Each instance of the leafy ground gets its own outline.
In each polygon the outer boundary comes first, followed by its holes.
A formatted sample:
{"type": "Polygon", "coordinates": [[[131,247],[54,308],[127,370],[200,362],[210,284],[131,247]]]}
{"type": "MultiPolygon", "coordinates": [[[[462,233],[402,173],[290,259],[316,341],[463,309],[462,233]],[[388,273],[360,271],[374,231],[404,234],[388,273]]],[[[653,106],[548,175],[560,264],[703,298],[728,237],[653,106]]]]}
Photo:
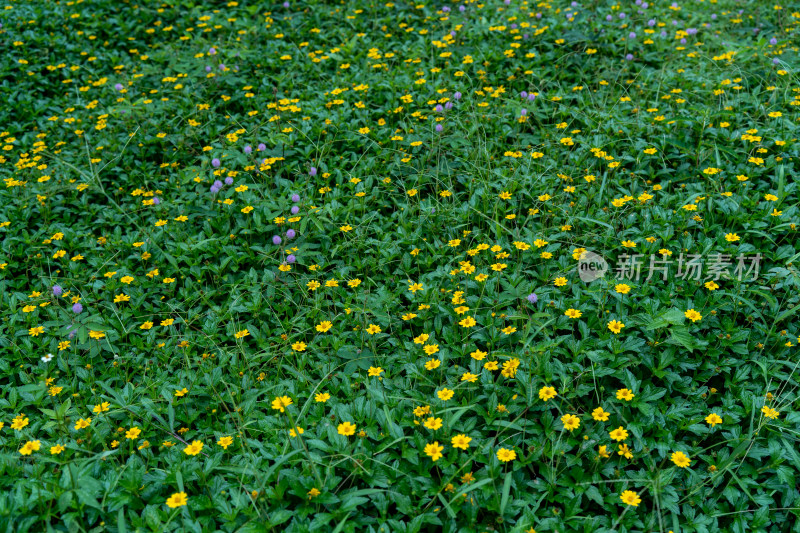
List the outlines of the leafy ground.
{"type": "Polygon", "coordinates": [[[769,1],[579,2],[468,1],[464,3],[196,1],[0,1],[0,241],[0,526],[6,531],[629,531],[634,532],[789,531],[798,519],[798,284],[798,23],[798,8],[769,1]],[[578,276],[591,251],[603,257],[610,270],[592,282],[578,276]]]}

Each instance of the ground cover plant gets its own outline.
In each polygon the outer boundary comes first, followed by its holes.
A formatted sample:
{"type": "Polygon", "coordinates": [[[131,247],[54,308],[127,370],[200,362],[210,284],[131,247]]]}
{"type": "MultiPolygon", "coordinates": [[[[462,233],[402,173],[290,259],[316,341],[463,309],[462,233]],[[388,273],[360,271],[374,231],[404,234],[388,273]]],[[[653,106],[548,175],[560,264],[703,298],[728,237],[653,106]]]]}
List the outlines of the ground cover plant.
{"type": "Polygon", "coordinates": [[[5,531],[540,531],[701,532],[792,531],[798,520],[798,343],[798,108],[798,7],[773,1],[430,1],[266,2],[1,0],[0,10],[0,367],[0,528],[5,531]]]}

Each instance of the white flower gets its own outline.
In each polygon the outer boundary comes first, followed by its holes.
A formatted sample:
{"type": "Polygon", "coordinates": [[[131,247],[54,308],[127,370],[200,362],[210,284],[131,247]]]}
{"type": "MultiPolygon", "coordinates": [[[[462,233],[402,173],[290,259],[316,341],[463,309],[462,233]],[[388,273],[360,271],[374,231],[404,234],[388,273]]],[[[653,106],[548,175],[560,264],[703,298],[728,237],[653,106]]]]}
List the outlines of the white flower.
{"type": "Polygon", "coordinates": [[[41,356],[41,360],[45,363],[49,363],[53,358],[53,355],[49,353],[48,354],[42,357],[41,356]]]}

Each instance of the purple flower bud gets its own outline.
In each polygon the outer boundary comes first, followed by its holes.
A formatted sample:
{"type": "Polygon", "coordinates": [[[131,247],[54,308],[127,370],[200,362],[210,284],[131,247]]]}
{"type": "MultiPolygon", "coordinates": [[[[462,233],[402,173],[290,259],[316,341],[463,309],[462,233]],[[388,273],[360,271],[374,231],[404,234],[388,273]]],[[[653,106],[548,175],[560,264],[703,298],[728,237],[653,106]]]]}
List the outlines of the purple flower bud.
{"type": "Polygon", "coordinates": [[[252,148],[250,145],[246,145],[244,148],[244,152],[247,154],[249,154],[252,152],[252,148]]]}
{"type": "Polygon", "coordinates": [[[82,304],[78,303],[75,303],[72,307],[72,311],[77,314],[81,313],[83,310],[83,308],[82,304]]]}
{"type": "Polygon", "coordinates": [[[210,188],[210,192],[214,194],[218,193],[220,189],[214,185],[213,184],[210,188]]]}
{"type": "Polygon", "coordinates": [[[221,163],[219,159],[217,158],[213,158],[211,162],[212,166],[216,168],[220,167],[221,163]]]}
{"type": "Polygon", "coordinates": [[[63,292],[63,290],[61,286],[59,285],[54,285],[52,288],[53,295],[58,297],[59,295],[60,297],[63,292]]]}
{"type": "Polygon", "coordinates": [[[520,112],[521,117],[522,116],[526,116],[527,114],[527,109],[523,108],[522,108],[520,112]]]}
{"type": "Polygon", "coordinates": [[[309,171],[309,175],[312,176],[316,176],[317,174],[317,168],[315,167],[310,167],[309,171]]]}
{"type": "Polygon", "coordinates": [[[526,91],[522,91],[520,94],[520,97],[523,99],[527,98],[528,94],[526,91]]]}
{"type": "Polygon", "coordinates": [[[234,181],[232,177],[226,177],[224,181],[226,185],[232,185],[234,181]]]}
{"type": "Polygon", "coordinates": [[[297,194],[293,194],[291,197],[291,201],[294,203],[298,203],[300,200],[300,196],[297,194]]]}
{"type": "Polygon", "coordinates": [[[119,91],[123,90],[124,87],[123,86],[121,83],[117,83],[114,88],[115,88],[115,90],[119,91]]]}
{"type": "Polygon", "coordinates": [[[443,131],[443,127],[442,124],[436,124],[435,128],[436,132],[441,132],[443,131]]]}
{"type": "Polygon", "coordinates": [[[287,239],[293,239],[296,235],[296,233],[294,229],[289,229],[288,231],[287,229],[286,235],[287,239]]]}
{"type": "Polygon", "coordinates": [[[662,38],[663,37],[667,37],[667,35],[668,35],[666,31],[662,30],[660,34],[662,38]]]}
{"type": "Polygon", "coordinates": [[[712,14],[711,17],[712,20],[716,20],[717,16],[716,14],[712,14]]]}
{"type": "Polygon", "coordinates": [[[288,8],[290,7],[290,3],[287,1],[288,2],[284,2],[283,5],[284,8],[288,8]]]}
{"type": "Polygon", "coordinates": [[[572,3],[571,1],[571,7],[576,7],[578,6],[578,2],[577,1],[573,1],[572,3]]]}
{"type": "Polygon", "coordinates": [[[220,63],[218,68],[223,71],[224,71],[226,67],[225,66],[223,63],[220,63]]]}
{"type": "Polygon", "coordinates": [[[636,33],[634,32],[630,32],[629,34],[629,38],[631,39],[635,39],[636,37],[636,33]]]}
{"type": "Polygon", "coordinates": [[[441,8],[441,11],[444,13],[450,12],[450,8],[449,6],[445,6],[441,8]]]}
{"type": "Polygon", "coordinates": [[[606,16],[606,20],[608,21],[612,21],[613,20],[613,16],[609,14],[609,15],[606,16]]]}
{"type": "Polygon", "coordinates": [[[153,203],[153,205],[158,205],[162,202],[161,201],[158,197],[153,197],[152,201],[153,203]]]}
{"type": "Polygon", "coordinates": [[[296,255],[290,254],[286,257],[286,263],[291,264],[292,264],[296,262],[296,257],[294,256],[296,255]]]}
{"type": "Polygon", "coordinates": [[[223,183],[219,180],[215,180],[213,184],[213,186],[218,187],[216,188],[220,189],[223,187],[223,183]]]}
{"type": "Polygon", "coordinates": [[[275,235],[274,237],[273,235],[272,241],[274,245],[280,245],[282,241],[281,237],[277,235],[275,235]]]}
{"type": "Polygon", "coordinates": [[[534,293],[532,293],[527,296],[527,300],[531,303],[533,304],[537,303],[538,299],[537,295],[534,293]]]}
{"type": "Polygon", "coordinates": [[[648,22],[648,26],[651,27],[652,27],[656,25],[656,21],[654,19],[650,19],[648,22]]]}
{"type": "Polygon", "coordinates": [[[620,19],[624,19],[626,16],[626,14],[624,13],[620,13],[619,16],[620,19]]]}
{"type": "Polygon", "coordinates": [[[206,73],[207,72],[211,72],[212,71],[212,67],[209,65],[208,64],[205,68],[206,73]]]}
{"type": "Polygon", "coordinates": [[[448,110],[452,109],[453,105],[452,102],[449,101],[445,103],[445,109],[448,110]]]}
{"type": "Polygon", "coordinates": [[[631,61],[635,58],[634,57],[632,54],[628,53],[625,57],[626,60],[631,61]]]}
{"type": "Polygon", "coordinates": [[[679,42],[682,44],[686,44],[687,40],[685,38],[681,38],[679,42]]]}
{"type": "Polygon", "coordinates": [[[457,33],[456,31],[451,31],[450,33],[451,37],[456,37],[457,33]]]}
{"type": "Polygon", "coordinates": [[[509,5],[511,4],[511,0],[504,0],[505,5],[509,5]]]}
{"type": "Polygon", "coordinates": [[[772,45],[776,45],[778,42],[777,38],[773,37],[772,37],[769,42],[772,45]]]}
{"type": "Polygon", "coordinates": [[[290,210],[290,212],[294,215],[296,215],[298,212],[299,214],[300,209],[298,206],[292,206],[290,210]]]}
{"type": "Polygon", "coordinates": [[[260,143],[257,148],[259,150],[257,151],[262,151],[266,150],[266,145],[262,143],[260,143]]]}
{"type": "Polygon", "coordinates": [[[650,6],[649,5],[647,2],[644,2],[642,5],[643,8],[646,9],[650,6]]]}
{"type": "Polygon", "coordinates": [[[75,331],[71,331],[68,335],[68,339],[72,339],[74,338],[76,333],[75,331]]]}
{"type": "Polygon", "coordinates": [[[454,99],[458,101],[459,100],[461,99],[462,95],[460,92],[456,91],[453,96],[454,99]]]}
{"type": "Polygon", "coordinates": [[[215,55],[216,53],[215,47],[214,49],[213,47],[209,49],[209,55],[215,55]]]}
{"type": "Polygon", "coordinates": [[[437,104],[434,109],[435,112],[439,113],[443,112],[443,108],[441,104],[437,104]]]}
{"type": "Polygon", "coordinates": [[[774,65],[778,65],[780,62],[781,61],[777,58],[773,58],[772,62],[773,62],[774,65]]]}
{"type": "Polygon", "coordinates": [[[528,100],[531,101],[532,101],[536,99],[536,94],[530,93],[528,96],[528,100]]]}
{"type": "Polygon", "coordinates": [[[536,18],[539,19],[543,18],[542,17],[542,13],[541,12],[537,12],[536,14],[536,18]]]}

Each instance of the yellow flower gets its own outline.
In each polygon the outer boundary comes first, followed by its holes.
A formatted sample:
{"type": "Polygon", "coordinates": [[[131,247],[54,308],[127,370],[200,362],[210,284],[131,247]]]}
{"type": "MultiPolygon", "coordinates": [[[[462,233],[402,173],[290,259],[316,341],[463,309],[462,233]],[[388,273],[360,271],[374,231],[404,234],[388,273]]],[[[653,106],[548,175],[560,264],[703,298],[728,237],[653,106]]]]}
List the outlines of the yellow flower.
{"type": "Polygon", "coordinates": [[[622,441],[626,440],[628,436],[628,432],[621,426],[614,430],[609,433],[611,439],[618,441],[622,441]]]}
{"type": "Polygon", "coordinates": [[[731,242],[735,242],[740,240],[740,237],[735,233],[729,233],[725,235],[725,237],[726,241],[731,242]]]}
{"type": "Polygon", "coordinates": [[[711,426],[713,427],[718,424],[721,424],[723,421],[721,417],[715,413],[711,413],[705,418],[705,422],[711,426]]]}
{"type": "Polygon", "coordinates": [[[39,440],[35,440],[33,441],[29,441],[25,443],[19,451],[20,455],[31,455],[34,451],[38,451],[41,447],[41,444],[39,440]]]}
{"type": "Polygon", "coordinates": [[[382,331],[380,327],[380,326],[374,324],[370,324],[367,328],[366,330],[368,334],[373,335],[381,332],[382,331]]]}
{"type": "Polygon", "coordinates": [[[440,429],[442,426],[442,418],[429,417],[424,423],[424,425],[427,429],[436,430],[440,429]]]}
{"type": "Polygon", "coordinates": [[[688,309],[690,310],[685,311],[685,317],[691,320],[693,321],[691,322],[696,322],[702,319],[702,315],[700,313],[693,309],[688,309]]]}
{"type": "Polygon", "coordinates": [[[327,402],[330,398],[330,394],[328,393],[319,393],[315,395],[315,401],[319,403],[323,403],[327,402]]]}
{"type": "Polygon", "coordinates": [[[571,414],[566,414],[560,418],[565,428],[571,432],[575,429],[579,427],[580,423],[580,419],[576,416],[571,414]]]}
{"type": "Polygon", "coordinates": [[[338,434],[346,436],[352,436],[355,432],[357,426],[349,422],[344,422],[338,425],[337,430],[338,434]]]}
{"type": "Polygon", "coordinates": [[[634,398],[634,395],[631,390],[630,390],[626,388],[623,388],[616,391],[616,398],[619,399],[623,400],[630,401],[634,398]]]}
{"type": "Polygon", "coordinates": [[[61,453],[66,449],[63,445],[55,445],[50,448],[50,451],[51,455],[57,455],[61,453]]]}
{"type": "Polygon", "coordinates": [[[680,451],[672,453],[670,458],[673,463],[677,466],[681,468],[686,468],[690,465],[691,461],[687,455],[680,451]]]}
{"type": "Polygon", "coordinates": [[[316,326],[316,331],[321,332],[326,332],[331,329],[332,325],[333,324],[329,321],[324,321],[317,325],[316,326]]]}
{"type": "Polygon", "coordinates": [[[612,331],[615,334],[619,334],[621,330],[625,327],[625,324],[621,322],[616,320],[613,320],[608,323],[608,329],[612,331]]]}
{"type": "Polygon", "coordinates": [[[425,454],[429,456],[435,462],[443,456],[442,452],[445,446],[439,444],[438,441],[433,441],[435,442],[426,445],[424,449],[425,454]]]}
{"type": "Polygon", "coordinates": [[[468,450],[472,438],[469,437],[463,434],[455,435],[451,440],[452,447],[464,450],[468,450]]]}
{"type": "Polygon", "coordinates": [[[175,493],[166,500],[166,505],[171,508],[175,508],[187,505],[188,501],[187,493],[183,492],[175,493]]]}
{"type": "Polygon", "coordinates": [[[137,438],[141,434],[141,430],[137,427],[132,427],[127,431],[125,435],[126,439],[133,440],[137,438]]]}
{"type": "Polygon", "coordinates": [[[546,386],[539,389],[538,395],[540,399],[546,402],[558,395],[555,388],[550,386],[546,386]]]}
{"type": "Polygon", "coordinates": [[[385,370],[380,367],[370,367],[368,370],[368,375],[371,377],[379,377],[384,371],[385,370]]]}
{"type": "Polygon", "coordinates": [[[282,396],[280,397],[275,397],[271,404],[272,409],[277,410],[281,412],[285,412],[285,408],[293,404],[292,399],[287,396],[282,396]]]}
{"type": "Polygon", "coordinates": [[[243,329],[245,330],[241,330],[235,333],[235,337],[236,339],[240,339],[242,338],[250,335],[248,329],[243,329]]]}
{"type": "Polygon", "coordinates": [[[582,316],[582,312],[578,310],[571,308],[565,312],[565,315],[571,318],[576,319],[581,317],[582,316]]]}
{"type": "Polygon", "coordinates": [[[516,459],[516,452],[512,449],[500,448],[497,452],[497,457],[500,461],[504,462],[508,462],[516,459]]]}
{"type": "Polygon", "coordinates": [[[767,406],[763,406],[761,411],[764,415],[766,417],[772,419],[777,419],[780,415],[779,411],[776,410],[767,406]]]}
{"type": "Polygon", "coordinates": [[[467,317],[459,322],[459,323],[462,327],[467,328],[475,326],[476,322],[474,318],[472,317],[467,317]]]}
{"type": "Polygon", "coordinates": [[[625,284],[617,284],[615,287],[615,291],[618,293],[622,294],[626,294],[630,292],[631,288],[629,285],[625,284]]]}
{"type": "Polygon", "coordinates": [[[296,342],[291,345],[292,349],[293,350],[299,352],[305,351],[305,350],[307,346],[305,343],[301,342],[296,342]]]}
{"type": "Polygon", "coordinates": [[[86,428],[90,426],[92,420],[91,418],[88,418],[84,419],[79,419],[75,425],[73,429],[78,430],[86,428]]]}
{"type": "Polygon", "coordinates": [[[602,407],[598,407],[592,411],[592,416],[594,420],[599,421],[607,421],[609,417],[610,413],[604,411],[602,407]]]}
{"type": "Polygon", "coordinates": [[[641,500],[635,492],[627,490],[621,494],[620,498],[622,502],[628,505],[636,507],[641,503],[641,500]]]}
{"type": "Polygon", "coordinates": [[[409,286],[408,290],[413,293],[418,292],[416,291],[424,290],[423,284],[421,283],[413,283],[409,286]]]}
{"type": "Polygon", "coordinates": [[[452,398],[454,394],[454,391],[446,388],[443,388],[443,389],[437,392],[437,396],[440,400],[445,401],[446,401],[452,398]]]}
{"type": "Polygon", "coordinates": [[[182,451],[188,455],[193,456],[197,455],[203,450],[204,444],[200,440],[195,440],[190,444],[186,446],[182,451]]]}

